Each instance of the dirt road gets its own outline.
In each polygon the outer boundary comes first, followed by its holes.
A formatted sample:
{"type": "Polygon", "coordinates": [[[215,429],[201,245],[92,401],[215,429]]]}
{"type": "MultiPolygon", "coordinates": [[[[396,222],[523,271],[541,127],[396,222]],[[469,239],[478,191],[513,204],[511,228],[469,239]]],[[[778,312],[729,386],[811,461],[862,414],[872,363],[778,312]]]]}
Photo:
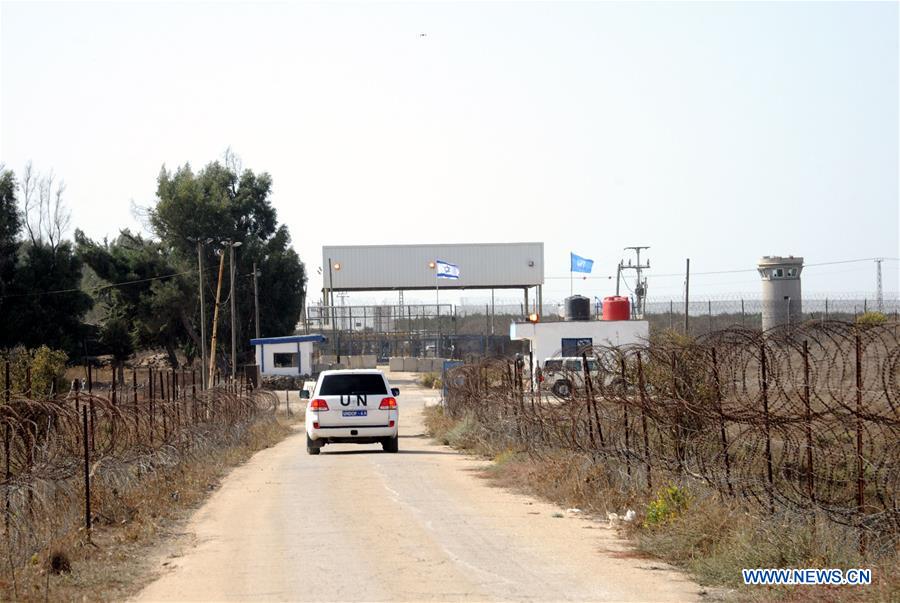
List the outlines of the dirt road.
{"type": "Polygon", "coordinates": [[[378,446],[331,445],[318,456],[307,456],[302,429],[276,447],[258,453],[246,464],[236,469],[186,526],[192,538],[178,557],[159,560],[165,574],[138,594],[138,601],[680,601],[697,600],[699,587],[658,562],[619,556],[624,547],[606,524],[566,513],[551,505],[491,486],[475,474],[485,464],[434,444],[425,436],[420,414],[424,404],[436,402],[434,394],[402,380],[402,373],[391,380],[401,388],[401,454],[383,454],[378,446]]]}

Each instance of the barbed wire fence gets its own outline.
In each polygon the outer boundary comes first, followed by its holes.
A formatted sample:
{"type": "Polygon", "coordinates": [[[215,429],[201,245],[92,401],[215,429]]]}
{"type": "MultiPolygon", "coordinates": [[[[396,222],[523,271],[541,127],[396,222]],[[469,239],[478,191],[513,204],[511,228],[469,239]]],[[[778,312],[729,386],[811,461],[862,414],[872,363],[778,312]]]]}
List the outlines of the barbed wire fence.
{"type": "MultiPolygon", "coordinates": [[[[754,295],[738,296],[726,294],[718,295],[695,296],[687,305],[692,329],[699,333],[735,326],[747,328],[760,328],[767,303],[754,295]]],[[[806,294],[801,301],[792,300],[796,307],[791,309],[782,308],[798,318],[798,322],[809,320],[851,320],[867,312],[880,312],[892,318],[900,317],[900,300],[895,293],[887,295],[880,300],[870,296],[848,293],[829,294],[806,294]]],[[[645,300],[644,318],[650,321],[653,326],[677,327],[683,323],[685,311],[684,299],[672,297],[651,297],[645,300]]],[[[481,315],[492,312],[497,316],[512,317],[522,320],[528,315],[524,303],[501,300],[493,305],[463,303],[455,307],[458,316],[481,315]]],[[[563,320],[564,301],[543,303],[540,314],[542,321],[563,320]]],[[[592,298],[592,308],[597,315],[600,311],[600,298],[592,298]]]]}
{"type": "Polygon", "coordinates": [[[835,321],[817,322],[765,331],[735,328],[714,331],[696,339],[675,335],[628,347],[594,347],[583,350],[583,371],[561,373],[571,386],[567,396],[555,396],[539,372],[529,375],[528,360],[493,359],[452,369],[446,377],[446,409],[455,418],[470,414],[494,437],[539,457],[559,449],[580,452],[620,472],[625,483],[649,494],[671,480],[692,480],[713,488],[722,496],[744,500],[764,513],[792,512],[844,526],[857,535],[860,551],[893,551],[898,544],[900,525],[900,343],[896,324],[865,326],[835,321]]]}
{"type": "Polygon", "coordinates": [[[10,363],[6,362],[0,371],[0,436],[3,440],[0,456],[0,491],[7,564],[13,577],[15,567],[81,528],[89,541],[94,522],[119,523],[141,511],[128,503],[128,490],[163,469],[174,467],[224,445],[241,441],[247,430],[260,418],[273,417],[279,403],[275,393],[251,388],[243,379],[219,382],[204,391],[195,371],[159,369],[132,370],[129,384],[110,383],[101,389],[75,379],[68,394],[36,400],[27,389],[14,388],[10,376],[10,363]]]}

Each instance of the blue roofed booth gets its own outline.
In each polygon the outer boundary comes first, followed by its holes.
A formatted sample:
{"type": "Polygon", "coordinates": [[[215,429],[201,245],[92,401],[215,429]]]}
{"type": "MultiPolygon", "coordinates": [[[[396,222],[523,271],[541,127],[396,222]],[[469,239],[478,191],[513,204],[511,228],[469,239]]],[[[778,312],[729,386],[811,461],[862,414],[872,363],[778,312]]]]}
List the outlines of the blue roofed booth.
{"type": "Polygon", "coordinates": [[[325,336],[317,334],[278,337],[271,337],[251,339],[250,343],[255,347],[255,355],[256,363],[259,367],[261,375],[283,375],[288,376],[313,374],[314,344],[326,341],[325,336]]]}

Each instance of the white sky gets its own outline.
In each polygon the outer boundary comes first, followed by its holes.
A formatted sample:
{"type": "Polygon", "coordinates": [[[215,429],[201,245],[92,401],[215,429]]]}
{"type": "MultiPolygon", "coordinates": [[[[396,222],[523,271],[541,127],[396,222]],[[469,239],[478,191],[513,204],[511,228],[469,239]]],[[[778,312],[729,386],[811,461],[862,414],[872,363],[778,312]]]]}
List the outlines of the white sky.
{"type": "MultiPolygon", "coordinates": [[[[272,173],[278,218],[289,226],[298,252],[307,264],[312,296],[322,285],[317,273],[323,244],[544,241],[548,276],[567,277],[569,250],[595,260],[595,275],[613,274],[625,245],[651,245],[650,296],[679,298],[683,278],[652,276],[682,272],[687,256],[695,272],[752,268],[761,254],[803,255],[809,263],[900,254],[898,212],[898,3],[401,3],[397,4],[77,3],[1,3],[0,17],[0,159],[18,172],[27,160],[65,179],[74,225],[99,238],[138,225],[131,206],[152,204],[159,169],[189,162],[198,169],[231,146],[250,169],[272,173]]],[[[810,267],[803,273],[806,292],[873,292],[874,263],[810,267]]],[[[754,272],[691,278],[696,296],[759,292],[754,272]]],[[[579,282],[576,291],[593,296],[613,293],[613,281],[579,282]]],[[[544,301],[568,296],[568,278],[547,280],[544,301]]],[[[885,290],[898,291],[898,261],[885,262],[885,290]]],[[[468,301],[484,295],[466,291],[468,301]]]]}

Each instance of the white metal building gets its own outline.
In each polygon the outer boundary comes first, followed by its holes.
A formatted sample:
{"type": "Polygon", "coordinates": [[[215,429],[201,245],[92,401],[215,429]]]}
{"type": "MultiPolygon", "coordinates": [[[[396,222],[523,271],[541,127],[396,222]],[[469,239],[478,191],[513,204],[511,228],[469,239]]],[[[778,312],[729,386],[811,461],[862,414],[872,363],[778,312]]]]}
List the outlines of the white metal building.
{"type": "Polygon", "coordinates": [[[251,344],[255,346],[255,355],[256,361],[262,375],[308,375],[313,373],[313,347],[315,343],[325,341],[325,337],[319,334],[251,339],[251,344]]]}
{"type": "Polygon", "coordinates": [[[365,245],[359,246],[326,246],[322,247],[324,288],[337,291],[367,291],[435,289],[436,277],[433,262],[439,260],[458,265],[460,269],[459,280],[441,279],[440,289],[495,288],[524,288],[541,286],[544,281],[544,262],[543,243],[489,243],[483,244],[365,245]]]}
{"type": "Polygon", "coordinates": [[[645,342],[649,336],[649,322],[641,320],[600,321],[574,321],[538,323],[520,322],[510,324],[510,339],[515,340],[526,340],[530,342],[535,364],[541,366],[547,358],[577,355],[577,350],[585,346],[620,346],[645,342]]]}

